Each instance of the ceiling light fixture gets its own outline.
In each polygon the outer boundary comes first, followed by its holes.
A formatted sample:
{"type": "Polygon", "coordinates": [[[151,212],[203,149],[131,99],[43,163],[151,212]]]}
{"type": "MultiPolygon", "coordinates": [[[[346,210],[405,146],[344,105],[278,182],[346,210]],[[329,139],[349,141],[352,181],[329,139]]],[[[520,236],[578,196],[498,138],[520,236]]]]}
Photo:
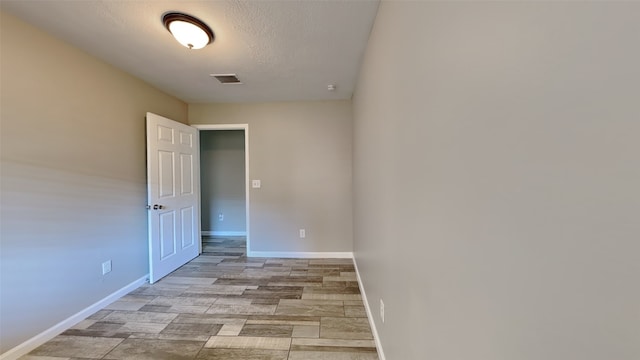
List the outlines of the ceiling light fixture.
{"type": "Polygon", "coordinates": [[[165,27],[175,38],[182,45],[190,49],[200,49],[211,43],[214,39],[214,33],[204,22],[192,16],[186,14],[175,12],[170,12],[163,15],[162,20],[165,27]]]}

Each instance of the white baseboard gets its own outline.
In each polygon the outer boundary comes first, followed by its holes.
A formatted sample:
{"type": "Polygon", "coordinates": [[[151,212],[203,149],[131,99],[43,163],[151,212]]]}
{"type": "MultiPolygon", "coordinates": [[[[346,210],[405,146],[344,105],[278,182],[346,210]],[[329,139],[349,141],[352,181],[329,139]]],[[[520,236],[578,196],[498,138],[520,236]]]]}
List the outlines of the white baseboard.
{"type": "Polygon", "coordinates": [[[248,257],[280,258],[353,258],[353,252],[282,252],[260,251],[248,251],[248,257]]]}
{"type": "Polygon", "coordinates": [[[246,231],[201,231],[201,235],[206,236],[247,236],[246,231]]]}
{"type": "Polygon", "coordinates": [[[380,341],[375,322],[373,320],[373,314],[370,307],[359,271],[355,257],[353,259],[357,278],[362,298],[370,325],[372,331],[378,354],[379,360],[386,360],[382,346],[380,341]]]}
{"type": "Polygon", "coordinates": [[[0,355],[0,360],[15,360],[35,349],[39,346],[47,342],[66,330],[117,300],[123,296],[136,289],[145,283],[149,276],[147,274],[86,308],[62,321],[52,327],[33,337],[0,355]]]}

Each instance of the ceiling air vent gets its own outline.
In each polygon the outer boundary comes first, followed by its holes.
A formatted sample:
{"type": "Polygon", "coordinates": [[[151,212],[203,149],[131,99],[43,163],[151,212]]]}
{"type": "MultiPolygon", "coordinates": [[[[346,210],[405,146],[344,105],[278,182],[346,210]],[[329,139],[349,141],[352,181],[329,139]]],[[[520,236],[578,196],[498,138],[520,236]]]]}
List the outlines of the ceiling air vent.
{"type": "Polygon", "coordinates": [[[236,74],[211,74],[211,76],[216,78],[221,84],[242,84],[242,83],[238,78],[236,74]]]}

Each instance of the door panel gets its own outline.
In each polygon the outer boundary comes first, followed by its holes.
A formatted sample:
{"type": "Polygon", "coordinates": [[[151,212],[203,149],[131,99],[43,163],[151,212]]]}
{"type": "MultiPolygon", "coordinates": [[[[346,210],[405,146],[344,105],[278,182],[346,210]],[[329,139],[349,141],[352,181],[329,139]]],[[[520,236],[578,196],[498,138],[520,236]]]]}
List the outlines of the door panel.
{"type": "Polygon", "coordinates": [[[180,143],[183,145],[191,147],[193,142],[192,138],[193,138],[192,134],[183,132],[180,132],[180,143]]]}
{"type": "Polygon", "coordinates": [[[172,128],[167,127],[159,125],[157,128],[158,136],[158,140],[162,142],[173,143],[173,136],[174,132],[172,128]]]}
{"type": "Polygon", "coordinates": [[[176,250],[175,243],[176,242],[175,235],[176,228],[175,223],[175,213],[172,211],[159,214],[160,226],[160,230],[159,234],[160,240],[160,260],[165,260],[170,257],[176,254],[176,250]]]}
{"type": "Polygon", "coordinates": [[[193,194],[193,156],[189,154],[180,154],[181,174],[182,177],[181,182],[181,195],[188,195],[193,194]]]}
{"type": "Polygon", "coordinates": [[[182,223],[182,245],[183,249],[196,245],[194,241],[195,236],[194,235],[194,229],[193,222],[191,221],[194,217],[194,211],[193,207],[181,209],[182,214],[181,218],[183,222],[182,223]]]}
{"type": "Polygon", "coordinates": [[[198,130],[194,128],[151,113],[147,113],[147,159],[149,214],[149,243],[150,283],[155,282],[197,256],[200,251],[199,164],[199,145],[198,130]]]}
{"type": "Polygon", "coordinates": [[[159,198],[173,197],[175,195],[174,192],[175,187],[173,175],[175,171],[174,166],[174,156],[173,152],[165,151],[158,151],[159,181],[159,198]]]}

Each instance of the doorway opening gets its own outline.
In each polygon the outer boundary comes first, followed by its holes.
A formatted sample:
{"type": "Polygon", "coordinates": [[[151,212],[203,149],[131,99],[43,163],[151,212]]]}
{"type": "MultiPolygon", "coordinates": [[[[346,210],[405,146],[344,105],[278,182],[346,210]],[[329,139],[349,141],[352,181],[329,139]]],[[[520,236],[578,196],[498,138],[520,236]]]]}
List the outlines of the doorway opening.
{"type": "Polygon", "coordinates": [[[249,221],[249,180],[248,124],[233,124],[231,125],[192,125],[200,130],[200,158],[201,196],[200,200],[201,214],[201,253],[211,256],[234,257],[245,257],[250,250],[249,221]]]}

